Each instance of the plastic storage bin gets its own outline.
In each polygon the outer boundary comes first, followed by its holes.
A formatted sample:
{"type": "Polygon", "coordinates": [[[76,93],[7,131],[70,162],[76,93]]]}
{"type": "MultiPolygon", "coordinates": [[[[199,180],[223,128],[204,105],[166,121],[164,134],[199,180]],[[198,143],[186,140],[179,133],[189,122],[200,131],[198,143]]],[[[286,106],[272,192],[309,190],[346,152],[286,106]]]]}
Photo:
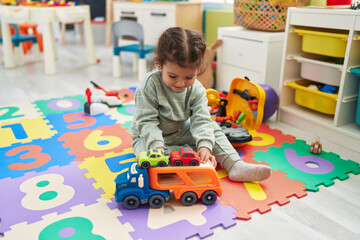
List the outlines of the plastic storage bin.
{"type": "Polygon", "coordinates": [[[301,70],[300,74],[302,78],[311,80],[325,84],[336,86],[340,86],[340,82],[343,65],[325,62],[306,58],[298,56],[294,56],[294,59],[300,63],[301,63],[301,70]]]}
{"type": "MultiPolygon", "coordinates": [[[[357,106],[356,113],[355,122],[360,125],[360,81],[359,82],[359,88],[358,93],[357,106]]],[[[359,77],[358,79],[360,80],[360,71],[360,67],[356,67],[358,68],[351,68],[350,71],[355,74],[355,75],[359,77]]]]}
{"type": "Polygon", "coordinates": [[[331,115],[335,114],[336,105],[336,101],[338,97],[338,94],[327,93],[311,89],[306,87],[312,84],[316,84],[317,83],[309,80],[303,79],[299,80],[287,82],[287,85],[295,89],[295,101],[297,104],[319,112],[331,115]]]}
{"type": "Polygon", "coordinates": [[[343,58],[345,57],[346,46],[347,44],[348,34],[334,33],[317,31],[300,29],[293,29],[298,35],[303,37],[302,42],[302,51],[317,54],[334,57],[343,58]]]}
{"type": "Polygon", "coordinates": [[[356,117],[355,119],[356,123],[360,125],[360,96],[359,98],[360,94],[360,82],[359,85],[358,97],[357,104],[356,117]]]}

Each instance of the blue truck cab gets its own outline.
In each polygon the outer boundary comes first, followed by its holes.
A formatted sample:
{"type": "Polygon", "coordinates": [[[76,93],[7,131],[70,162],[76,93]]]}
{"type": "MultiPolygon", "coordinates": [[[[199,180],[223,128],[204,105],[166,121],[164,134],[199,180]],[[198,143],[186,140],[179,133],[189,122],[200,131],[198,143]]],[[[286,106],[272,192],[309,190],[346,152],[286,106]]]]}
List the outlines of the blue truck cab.
{"type": "Polygon", "coordinates": [[[115,196],[117,202],[122,203],[128,209],[135,209],[139,207],[140,203],[142,204],[149,203],[150,207],[155,208],[159,208],[163,206],[165,202],[169,199],[170,194],[168,190],[157,190],[150,188],[148,174],[147,169],[143,169],[138,167],[137,163],[133,163],[130,168],[129,171],[121,173],[116,177],[115,181],[116,185],[115,196]]]}

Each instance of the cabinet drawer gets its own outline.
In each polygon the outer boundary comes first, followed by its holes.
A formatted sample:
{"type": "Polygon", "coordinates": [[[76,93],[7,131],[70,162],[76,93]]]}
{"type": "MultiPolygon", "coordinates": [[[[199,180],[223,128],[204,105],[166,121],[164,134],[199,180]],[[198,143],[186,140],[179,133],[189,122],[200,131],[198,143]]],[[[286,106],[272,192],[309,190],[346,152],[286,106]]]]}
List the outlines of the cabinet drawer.
{"type": "Polygon", "coordinates": [[[229,91],[231,83],[234,78],[240,78],[245,79],[243,78],[248,77],[252,82],[257,83],[265,83],[262,81],[261,74],[258,72],[252,71],[250,70],[232,66],[225,64],[224,63],[221,67],[220,71],[217,71],[216,84],[216,89],[220,91],[229,91]]]}
{"type": "Polygon", "coordinates": [[[265,57],[266,51],[263,50],[264,46],[264,43],[259,41],[255,41],[243,39],[224,36],[223,39],[222,53],[222,57],[221,61],[224,63],[235,66],[252,70],[256,70],[259,69],[259,65],[262,65],[265,57]]]}
{"type": "Polygon", "coordinates": [[[144,40],[150,44],[156,45],[159,37],[166,29],[170,27],[174,27],[176,23],[175,12],[176,11],[172,10],[153,9],[151,10],[145,10],[144,13],[144,30],[146,39],[144,40]]]}
{"type": "Polygon", "coordinates": [[[143,11],[138,9],[124,8],[116,8],[118,9],[114,9],[114,21],[118,21],[124,19],[132,19],[136,21],[138,20],[139,16],[141,16],[142,12],[143,11]]]}

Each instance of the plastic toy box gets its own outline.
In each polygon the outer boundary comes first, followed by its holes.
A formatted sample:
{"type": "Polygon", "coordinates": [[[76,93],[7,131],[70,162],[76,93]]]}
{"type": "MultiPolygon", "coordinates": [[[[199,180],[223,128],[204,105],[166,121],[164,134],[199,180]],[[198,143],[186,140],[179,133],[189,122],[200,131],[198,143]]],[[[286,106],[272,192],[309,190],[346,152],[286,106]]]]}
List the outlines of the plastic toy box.
{"type": "Polygon", "coordinates": [[[343,65],[339,64],[332,63],[305,58],[298,56],[294,56],[294,59],[300,63],[301,63],[301,70],[300,74],[302,78],[311,80],[325,84],[331,85],[334,86],[339,86],[340,82],[343,65]]]}
{"type": "Polygon", "coordinates": [[[343,58],[345,57],[346,46],[347,44],[348,34],[336,33],[316,31],[311,30],[299,29],[293,29],[298,35],[303,37],[302,42],[302,50],[305,52],[317,54],[334,57],[343,58]]]}
{"type": "Polygon", "coordinates": [[[338,99],[338,94],[327,93],[315,90],[308,88],[309,85],[318,83],[303,79],[299,80],[287,82],[287,85],[294,89],[295,89],[295,101],[297,104],[322,113],[333,115],[335,114],[336,105],[337,97],[338,99]]]}
{"type": "MultiPolygon", "coordinates": [[[[356,123],[360,125],[360,80],[359,82],[358,98],[357,103],[356,115],[355,119],[356,123]]],[[[356,67],[358,68],[351,68],[350,71],[355,74],[355,75],[358,76],[359,81],[360,79],[360,67],[356,67]]]]}

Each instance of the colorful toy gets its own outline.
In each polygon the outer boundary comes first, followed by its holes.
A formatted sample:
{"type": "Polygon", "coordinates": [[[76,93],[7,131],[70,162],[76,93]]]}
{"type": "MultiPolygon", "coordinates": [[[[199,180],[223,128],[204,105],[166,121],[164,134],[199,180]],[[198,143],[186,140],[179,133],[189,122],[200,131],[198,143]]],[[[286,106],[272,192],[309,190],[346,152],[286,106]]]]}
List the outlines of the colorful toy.
{"type": "Polygon", "coordinates": [[[168,190],[157,190],[150,188],[148,178],[148,173],[146,169],[142,169],[135,163],[131,165],[130,171],[119,174],[115,180],[116,184],[116,188],[115,195],[116,201],[124,204],[125,208],[130,209],[135,209],[139,207],[140,203],[149,203],[150,207],[155,208],[159,208],[163,206],[165,202],[169,199],[169,195],[170,195],[168,190]]]}
{"type": "Polygon", "coordinates": [[[108,111],[109,110],[109,106],[107,104],[101,103],[96,103],[98,102],[93,103],[91,100],[92,93],[90,89],[88,87],[86,90],[87,102],[84,103],[84,112],[91,115],[96,115],[104,113],[108,111]]]}
{"type": "Polygon", "coordinates": [[[263,117],[263,122],[271,117],[277,110],[279,103],[279,98],[275,90],[270,85],[264,84],[258,84],[264,89],[266,97],[265,102],[263,117]]]}
{"type": "Polygon", "coordinates": [[[252,141],[252,137],[248,132],[246,128],[239,124],[233,124],[229,127],[225,125],[221,126],[221,129],[223,129],[224,133],[227,137],[229,141],[233,144],[238,143],[245,143],[251,141],[252,141]]]}
{"type": "Polygon", "coordinates": [[[331,93],[335,94],[338,93],[339,89],[340,88],[336,86],[332,86],[330,85],[325,84],[323,85],[320,87],[319,86],[319,91],[325,92],[327,93],[331,93]]]}
{"type": "Polygon", "coordinates": [[[219,92],[214,89],[207,89],[206,92],[206,96],[208,100],[208,105],[212,108],[214,108],[218,106],[220,101],[220,96],[219,92]]]}
{"type": "Polygon", "coordinates": [[[1,0],[1,4],[4,5],[16,5],[17,4],[17,0],[1,0]]]}
{"type": "Polygon", "coordinates": [[[310,152],[314,154],[320,154],[322,150],[322,144],[320,142],[320,138],[316,138],[316,141],[312,143],[310,148],[310,152]]]}
{"type": "MultiPolygon", "coordinates": [[[[258,128],[262,122],[264,113],[265,95],[264,89],[260,86],[251,82],[248,78],[245,79],[235,78],[232,82],[229,94],[224,98],[220,97],[220,95],[215,89],[208,89],[206,92],[208,100],[208,105],[214,109],[217,105],[218,107],[217,117],[213,118],[212,119],[218,122],[228,139],[233,145],[235,147],[241,147],[237,144],[241,144],[252,141],[252,137],[248,132],[248,130],[253,130],[258,128]]],[[[277,103],[275,108],[277,108],[277,103]]],[[[274,113],[272,112],[270,116],[274,113]]]]}
{"type": "Polygon", "coordinates": [[[169,160],[164,151],[157,149],[150,149],[150,150],[143,152],[139,153],[138,162],[139,166],[142,168],[148,168],[151,166],[165,167],[166,166],[169,164],[169,160]]]}
{"type": "Polygon", "coordinates": [[[204,204],[209,205],[213,204],[216,201],[217,197],[222,195],[222,187],[217,174],[211,163],[207,162],[206,164],[202,164],[198,167],[187,166],[158,168],[148,168],[150,187],[159,190],[172,190],[176,199],[180,199],[183,205],[187,206],[191,206],[200,198],[204,204]]]}
{"type": "Polygon", "coordinates": [[[218,109],[217,116],[226,116],[227,114],[226,109],[227,103],[228,105],[228,100],[224,98],[220,98],[219,104],[218,107],[219,107],[218,109]]]}
{"type": "Polygon", "coordinates": [[[227,114],[233,116],[236,112],[240,110],[243,115],[245,114],[244,119],[240,122],[247,130],[251,130],[256,129],[261,125],[263,118],[265,99],[265,92],[263,88],[257,84],[251,82],[247,79],[236,78],[232,81],[228,97],[227,95],[228,104],[226,107],[227,114]]]}
{"type": "Polygon", "coordinates": [[[175,166],[180,166],[184,165],[197,166],[200,164],[200,159],[198,155],[192,148],[188,147],[184,147],[179,150],[180,151],[171,152],[170,155],[171,160],[171,164],[175,166]]]}
{"type": "Polygon", "coordinates": [[[93,87],[92,90],[91,101],[95,103],[103,103],[109,106],[110,107],[117,107],[122,105],[123,103],[122,98],[116,93],[107,91],[94,82],[92,81],[90,81],[93,87]]]}
{"type": "Polygon", "coordinates": [[[210,164],[203,164],[199,167],[195,168],[190,166],[153,168],[143,169],[134,163],[128,172],[124,172],[118,175],[115,180],[116,184],[115,198],[117,202],[124,204],[125,208],[130,209],[135,209],[139,207],[140,203],[149,203],[150,207],[157,208],[162,207],[169,198],[169,190],[173,191],[176,199],[181,199],[182,204],[186,206],[191,206],[200,198],[204,204],[209,205],[213,204],[222,193],[222,188],[219,179],[215,170],[210,164]]]}
{"type": "Polygon", "coordinates": [[[355,9],[353,10],[360,9],[360,1],[359,0],[355,0],[351,2],[350,10],[351,9],[355,9]]]}

